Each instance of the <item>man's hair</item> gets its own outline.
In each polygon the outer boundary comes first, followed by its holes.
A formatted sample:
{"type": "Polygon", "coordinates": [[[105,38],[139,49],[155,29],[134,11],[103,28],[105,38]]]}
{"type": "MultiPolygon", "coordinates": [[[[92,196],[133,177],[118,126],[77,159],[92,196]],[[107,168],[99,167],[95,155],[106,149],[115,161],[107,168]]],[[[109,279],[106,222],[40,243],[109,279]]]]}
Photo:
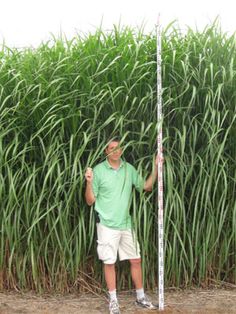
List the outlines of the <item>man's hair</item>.
{"type": "Polygon", "coordinates": [[[114,137],[109,137],[106,143],[107,143],[106,148],[108,147],[111,142],[121,142],[121,137],[119,136],[112,136],[114,137]]]}

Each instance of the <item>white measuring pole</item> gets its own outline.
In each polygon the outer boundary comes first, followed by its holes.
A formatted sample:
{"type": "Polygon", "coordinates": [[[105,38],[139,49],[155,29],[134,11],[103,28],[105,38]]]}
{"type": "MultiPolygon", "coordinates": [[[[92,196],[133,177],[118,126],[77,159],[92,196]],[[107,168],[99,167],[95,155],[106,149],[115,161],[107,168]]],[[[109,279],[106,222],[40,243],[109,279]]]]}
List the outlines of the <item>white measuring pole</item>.
{"type": "MultiPolygon", "coordinates": [[[[158,159],[158,279],[159,301],[159,310],[164,310],[164,240],[163,238],[164,234],[163,211],[163,162],[158,159]]],[[[162,124],[163,120],[162,111],[162,90],[161,67],[161,33],[160,14],[158,18],[157,29],[157,124],[158,122],[157,128],[158,132],[157,139],[157,143],[158,155],[161,156],[163,151],[162,146],[162,124]]]]}

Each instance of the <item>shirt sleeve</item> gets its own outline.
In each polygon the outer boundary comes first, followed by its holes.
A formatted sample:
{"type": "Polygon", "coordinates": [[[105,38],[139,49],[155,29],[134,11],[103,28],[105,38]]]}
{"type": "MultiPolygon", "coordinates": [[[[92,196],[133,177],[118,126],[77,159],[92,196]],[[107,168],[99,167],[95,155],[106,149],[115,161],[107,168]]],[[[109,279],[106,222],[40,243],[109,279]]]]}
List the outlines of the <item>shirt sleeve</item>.
{"type": "Polygon", "coordinates": [[[144,185],[145,181],[144,179],[133,166],[132,169],[132,178],[133,184],[138,191],[140,192],[144,189],[144,185]]]}
{"type": "Polygon", "coordinates": [[[98,172],[96,168],[96,166],[93,171],[93,181],[92,186],[93,192],[95,197],[97,197],[99,190],[99,179],[98,172]]]}

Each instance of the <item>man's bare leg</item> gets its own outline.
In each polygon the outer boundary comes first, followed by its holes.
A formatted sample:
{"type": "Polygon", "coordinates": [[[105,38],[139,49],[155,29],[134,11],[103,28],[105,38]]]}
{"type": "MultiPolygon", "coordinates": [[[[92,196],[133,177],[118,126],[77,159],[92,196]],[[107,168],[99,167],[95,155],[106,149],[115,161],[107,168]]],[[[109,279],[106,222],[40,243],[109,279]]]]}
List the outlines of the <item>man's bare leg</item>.
{"type": "Polygon", "coordinates": [[[137,258],[139,259],[130,259],[131,274],[133,282],[135,286],[136,290],[144,288],[143,287],[142,276],[141,259],[142,258],[137,258]]]}
{"type": "Polygon", "coordinates": [[[108,290],[110,291],[114,291],[116,288],[116,277],[115,264],[104,264],[104,269],[105,279],[107,286],[108,290]]]}
{"type": "Polygon", "coordinates": [[[120,314],[120,312],[116,294],[116,277],[115,264],[104,264],[104,270],[105,278],[107,286],[109,293],[109,310],[111,314],[120,314]]]}

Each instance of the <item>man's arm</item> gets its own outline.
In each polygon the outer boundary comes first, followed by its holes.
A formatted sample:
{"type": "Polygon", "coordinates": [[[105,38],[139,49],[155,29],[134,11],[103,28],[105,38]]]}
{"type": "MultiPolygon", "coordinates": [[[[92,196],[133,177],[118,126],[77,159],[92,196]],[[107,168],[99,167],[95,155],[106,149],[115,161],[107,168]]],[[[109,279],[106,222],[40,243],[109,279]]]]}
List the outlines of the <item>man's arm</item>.
{"type": "Polygon", "coordinates": [[[153,186],[156,180],[158,172],[158,162],[162,162],[163,164],[164,158],[163,160],[163,155],[161,154],[156,156],[155,165],[154,171],[150,175],[147,179],[144,184],[144,190],[147,191],[152,191],[153,186]]]}
{"type": "Polygon", "coordinates": [[[156,165],[154,170],[147,179],[144,184],[144,190],[147,191],[152,191],[153,186],[156,180],[158,172],[157,167],[156,165]]]}
{"type": "Polygon", "coordinates": [[[87,168],[85,175],[85,178],[87,182],[86,185],[85,198],[88,205],[90,206],[94,203],[96,199],[92,188],[93,176],[93,172],[91,168],[87,168]]]}

